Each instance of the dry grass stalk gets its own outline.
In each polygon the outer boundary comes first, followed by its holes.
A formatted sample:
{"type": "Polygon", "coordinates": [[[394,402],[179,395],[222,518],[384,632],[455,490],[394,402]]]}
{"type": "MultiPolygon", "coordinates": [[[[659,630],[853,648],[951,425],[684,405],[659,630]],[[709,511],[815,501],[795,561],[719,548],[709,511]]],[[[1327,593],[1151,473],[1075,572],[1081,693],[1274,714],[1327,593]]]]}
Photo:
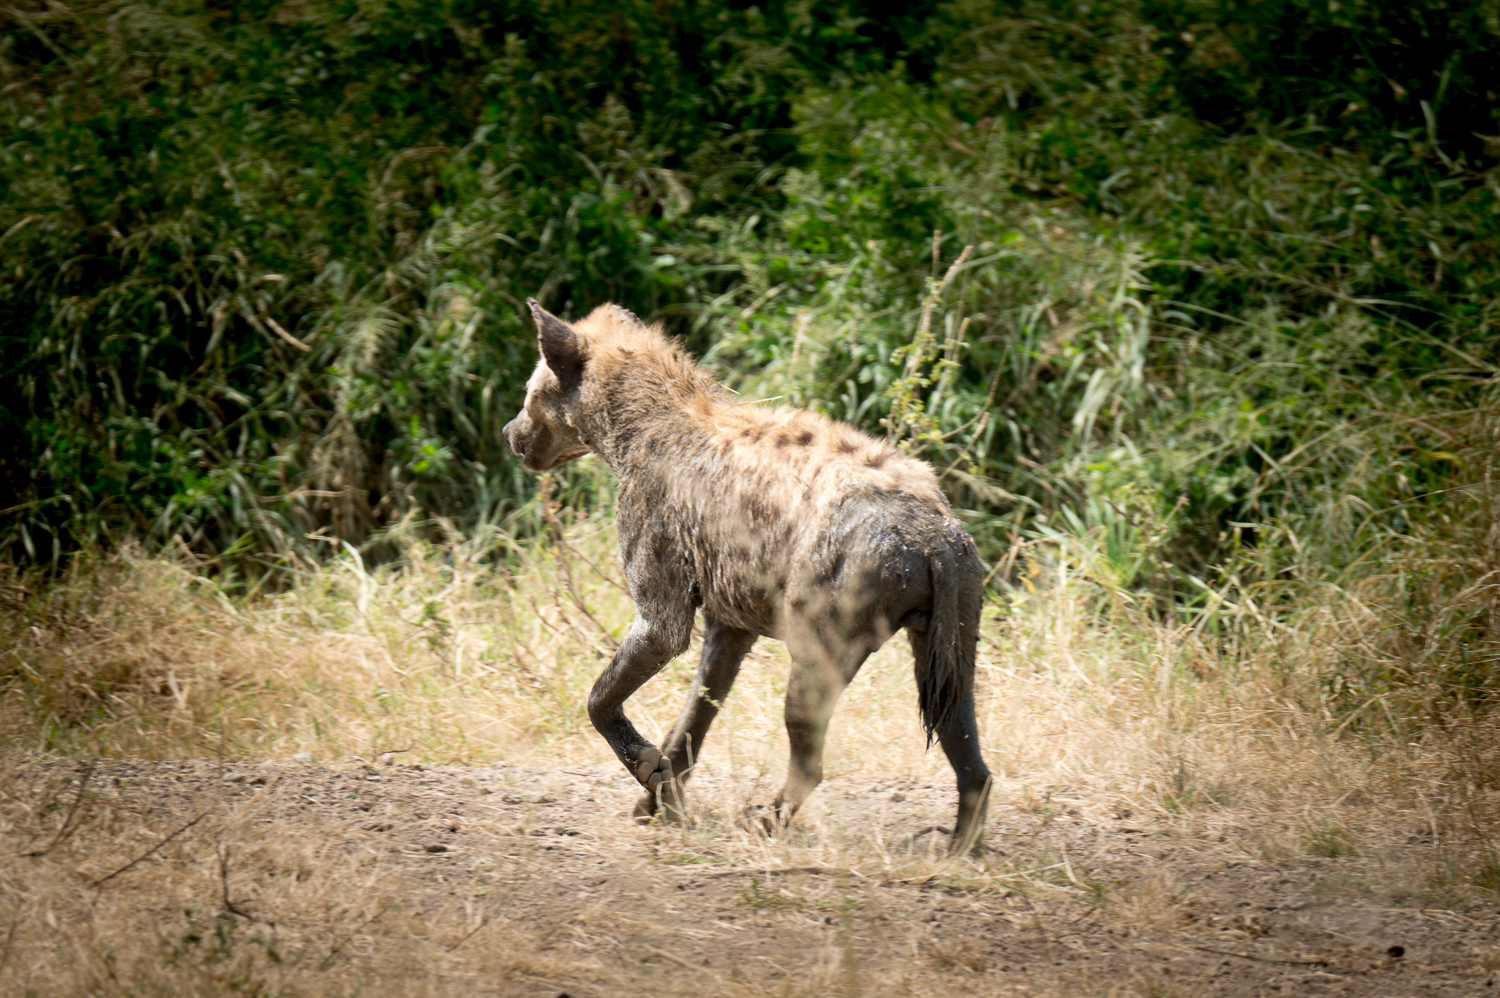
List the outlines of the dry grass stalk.
{"type": "MultiPolygon", "coordinates": [[[[329,564],[292,592],[244,603],[176,564],[127,554],[83,570],[51,590],[13,579],[17,612],[2,620],[5,680],[0,729],[12,747],[89,757],[288,759],[301,752],[328,766],[353,765],[401,748],[407,761],[583,766],[611,761],[584,718],[584,695],[632,611],[615,583],[611,531],[593,520],[565,526],[567,543],[521,548],[508,571],[480,566],[462,550],[411,549],[403,571],[367,570],[352,556],[329,564]]],[[[1379,726],[1331,713],[1319,679],[1360,646],[1390,657],[1401,650],[1371,643],[1386,614],[1373,591],[1325,591],[1322,602],[1275,628],[1258,646],[1115,602],[1087,576],[1059,571],[1031,576],[1034,591],[1017,591],[987,613],[979,667],[980,725],[998,773],[995,806],[1062,822],[1072,815],[1176,828],[1276,862],[1377,851],[1396,834],[1428,839],[1442,849],[1441,869],[1403,870],[1392,894],[1437,897],[1500,886],[1492,827],[1500,796],[1493,763],[1500,728],[1483,714],[1456,716],[1407,743],[1412,705],[1379,726]]],[[[744,833],[732,821],[737,809],[769,798],[785,755],[780,709],[787,668],[783,650],[769,642],[756,649],[698,766],[727,789],[689,799],[696,826],[668,832],[683,854],[724,854],[737,867],[772,871],[817,867],[893,883],[957,875],[933,850],[938,836],[913,829],[896,841],[861,827],[834,789],[816,794],[792,835],[770,840],[744,833]]],[[[895,648],[874,656],[847,693],[830,733],[829,779],[880,780],[895,788],[947,783],[941,756],[924,752],[907,662],[895,648]]],[[[1000,890],[1091,891],[1087,856],[999,861],[961,873],[1000,890]]],[[[640,692],[642,730],[660,738],[690,682],[696,648],[640,692]]],[[[1132,922],[1171,919],[1173,893],[1138,886],[1103,909],[1132,922]]],[[[116,865],[90,861],[95,880],[148,849],[172,828],[122,844],[116,865]]],[[[1397,694],[1361,707],[1362,718],[1385,719],[1397,694]]],[[[60,852],[73,846],[65,823],[48,826],[60,852]]],[[[931,822],[943,821],[946,804],[934,799],[931,822]]],[[[624,800],[608,820],[625,825],[624,800]]]]}
{"type": "MultiPolygon", "coordinates": [[[[403,571],[368,571],[353,557],[335,561],[292,592],[244,604],[174,563],[125,555],[81,572],[60,587],[34,590],[2,624],[7,682],[0,703],[0,728],[13,745],[88,755],[151,758],[210,755],[286,758],[303,751],[322,763],[347,762],[410,746],[410,761],[605,762],[582,709],[585,692],[632,614],[629,600],[607,576],[580,565],[615,565],[611,531],[590,520],[567,529],[568,544],[521,548],[516,569],[483,568],[452,552],[413,548],[403,571]]],[[[1213,822],[1222,814],[1262,811],[1296,815],[1295,828],[1359,839],[1358,811],[1376,801],[1426,817],[1435,794],[1415,789],[1456,766],[1467,772],[1466,808],[1493,807],[1485,766],[1496,725],[1478,716],[1369,760],[1369,737],[1355,736],[1357,718],[1332,718],[1317,697],[1318,676],[1376,628],[1381,611],[1355,596],[1330,601],[1260,648],[1237,649],[1231,662],[1198,630],[1117,607],[1109,627],[1099,627],[1095,591],[1087,579],[1058,577],[1049,588],[1017,593],[987,613],[979,673],[982,730],[996,763],[1034,788],[1080,786],[1105,789],[1145,816],[1213,822]]],[[[907,668],[894,648],[873,658],[848,692],[830,740],[830,774],[923,779],[938,775],[941,759],[923,751],[907,668]]],[[[727,705],[727,722],[707,747],[700,766],[750,773],[779,759],[785,652],[763,642],[727,705]]],[[[643,724],[659,736],[690,682],[696,647],[641,691],[643,724]]]]}

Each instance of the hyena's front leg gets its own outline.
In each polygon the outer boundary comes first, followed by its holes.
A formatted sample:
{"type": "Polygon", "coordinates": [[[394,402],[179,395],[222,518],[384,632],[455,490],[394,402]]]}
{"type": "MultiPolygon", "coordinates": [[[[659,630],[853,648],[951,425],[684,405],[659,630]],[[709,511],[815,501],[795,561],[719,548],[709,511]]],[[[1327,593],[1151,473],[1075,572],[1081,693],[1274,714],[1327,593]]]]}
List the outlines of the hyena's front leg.
{"type": "Polygon", "coordinates": [[[649,792],[636,804],[635,817],[641,821],[650,820],[664,806],[668,817],[678,817],[682,813],[683,785],[691,774],[707,732],[733,685],[743,659],[759,636],[755,632],[729,627],[705,613],[702,656],[694,685],[674,728],[663,747],[672,778],[659,793],[649,792]]]}
{"type": "Polygon", "coordinates": [[[687,648],[691,633],[691,618],[689,614],[685,625],[664,626],[663,622],[638,616],[608,667],[595,683],[588,698],[588,710],[591,721],[621,761],[642,786],[653,794],[664,780],[670,779],[670,764],[660,751],[640,735],[623,711],[623,703],[670,660],[687,648]]]}

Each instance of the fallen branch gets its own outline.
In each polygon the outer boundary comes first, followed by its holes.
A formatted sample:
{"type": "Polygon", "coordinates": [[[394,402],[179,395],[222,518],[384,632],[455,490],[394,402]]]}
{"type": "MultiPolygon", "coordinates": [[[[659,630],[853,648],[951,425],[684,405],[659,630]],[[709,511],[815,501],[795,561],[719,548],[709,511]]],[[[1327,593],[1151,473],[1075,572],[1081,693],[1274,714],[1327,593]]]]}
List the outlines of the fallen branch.
{"type": "Polygon", "coordinates": [[[393,755],[412,752],[416,746],[415,742],[413,744],[401,749],[386,749],[373,751],[371,757],[371,763],[377,762],[382,755],[393,755]]]}
{"type": "Polygon", "coordinates": [[[714,974],[707,968],[695,965],[684,959],[668,951],[646,944],[641,944],[641,948],[651,954],[693,971],[714,974]]]}
{"type": "Polygon", "coordinates": [[[96,765],[96,760],[90,760],[81,778],[78,791],[61,827],[50,843],[44,849],[29,851],[21,855],[32,858],[43,856],[50,852],[57,847],[67,834],[71,832],[73,820],[79,809],[96,765]]]}
{"type": "Polygon", "coordinates": [[[96,888],[133,868],[159,849],[198,823],[209,814],[211,809],[205,809],[187,823],[158,842],[145,852],[125,865],[106,876],[92,882],[89,886],[96,888]]]}
{"type": "Polygon", "coordinates": [[[866,880],[865,875],[851,868],[835,867],[819,865],[806,865],[767,869],[732,868],[727,870],[695,871],[696,875],[706,877],[723,877],[740,875],[753,876],[762,875],[766,876],[798,873],[833,876],[849,874],[866,880]]]}
{"type": "Polygon", "coordinates": [[[1247,960],[1277,964],[1315,966],[1325,966],[1330,962],[1326,959],[1300,959],[1267,957],[1224,950],[1193,944],[1192,948],[1204,952],[1218,955],[1234,957],[1247,960]]]}

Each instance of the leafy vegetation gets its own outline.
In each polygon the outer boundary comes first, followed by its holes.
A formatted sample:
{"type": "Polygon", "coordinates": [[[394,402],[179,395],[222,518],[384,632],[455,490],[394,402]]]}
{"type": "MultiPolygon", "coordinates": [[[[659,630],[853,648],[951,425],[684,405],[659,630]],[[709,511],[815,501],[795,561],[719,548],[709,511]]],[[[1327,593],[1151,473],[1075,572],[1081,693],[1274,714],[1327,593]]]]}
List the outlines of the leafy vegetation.
{"type": "MultiPolygon", "coordinates": [[[[206,5],[83,0],[8,8],[0,47],[0,410],[0,543],[11,562],[49,564],[133,539],[182,554],[232,588],[276,585],[351,547],[369,562],[399,556],[404,537],[478,538],[491,548],[558,522],[500,438],[535,354],[520,300],[531,294],[566,316],[613,298],[681,335],[748,398],[782,397],[893,436],[937,465],[999,579],[1023,588],[1044,572],[1083,573],[1109,608],[1144,606],[1212,633],[1229,650],[1298,619],[1329,586],[1392,615],[1322,677],[1331,702],[1371,723],[1392,685],[1446,690],[1428,704],[1483,705],[1494,685],[1494,355],[1500,311],[1500,181],[1491,68],[1500,54],[1500,10],[1491,0],[1393,5],[1298,0],[964,0],[913,5],[890,21],[860,3],[767,5],[291,2],[206,5]]],[[[547,485],[574,509],[608,502],[608,478],[587,461],[547,485]]]]}
{"type": "Polygon", "coordinates": [[[259,561],[287,568],[325,553],[307,534],[358,542],[415,510],[468,525],[500,519],[529,494],[498,436],[534,354],[514,300],[532,293],[565,312],[614,297],[649,315],[734,283],[733,267],[678,268],[651,252],[667,232],[693,233],[692,218],[758,203],[774,195],[775,164],[793,151],[785,120],[790,91],[812,71],[883,63],[902,26],[841,28],[842,14],[746,11],[532,5],[148,4],[99,3],[13,11],[5,37],[3,232],[5,348],[5,545],[15,557],[44,561],[133,535],[183,544],[238,571],[259,561]]]}

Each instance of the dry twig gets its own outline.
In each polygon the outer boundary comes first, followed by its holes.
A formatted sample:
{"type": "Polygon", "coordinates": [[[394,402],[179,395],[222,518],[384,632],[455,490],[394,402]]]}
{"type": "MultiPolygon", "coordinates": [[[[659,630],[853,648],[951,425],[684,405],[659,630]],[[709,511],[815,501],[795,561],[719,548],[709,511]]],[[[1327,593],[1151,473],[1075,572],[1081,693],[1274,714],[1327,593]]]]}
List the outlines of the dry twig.
{"type": "Polygon", "coordinates": [[[209,814],[211,809],[205,809],[185,824],[155,844],[143,853],[123,866],[109,874],[92,882],[88,886],[98,888],[109,881],[133,868],[163,846],[167,844],[198,823],[209,814]]]}
{"type": "Polygon", "coordinates": [[[275,922],[261,918],[235,904],[230,898],[228,880],[229,856],[229,846],[225,845],[218,850],[218,855],[221,884],[221,900],[225,910],[240,917],[256,922],[269,925],[274,929],[275,922]]]}
{"type": "Polygon", "coordinates": [[[1315,966],[1325,966],[1330,962],[1326,959],[1301,959],[1268,957],[1223,950],[1194,944],[1191,948],[1204,952],[1218,955],[1234,957],[1246,960],[1277,964],[1315,966]]]}
{"type": "Polygon", "coordinates": [[[73,819],[78,812],[96,765],[96,760],[90,760],[85,769],[80,781],[79,788],[62,826],[49,844],[45,848],[22,853],[23,856],[35,858],[46,855],[59,845],[66,835],[70,834],[73,829],[73,819]]]}

